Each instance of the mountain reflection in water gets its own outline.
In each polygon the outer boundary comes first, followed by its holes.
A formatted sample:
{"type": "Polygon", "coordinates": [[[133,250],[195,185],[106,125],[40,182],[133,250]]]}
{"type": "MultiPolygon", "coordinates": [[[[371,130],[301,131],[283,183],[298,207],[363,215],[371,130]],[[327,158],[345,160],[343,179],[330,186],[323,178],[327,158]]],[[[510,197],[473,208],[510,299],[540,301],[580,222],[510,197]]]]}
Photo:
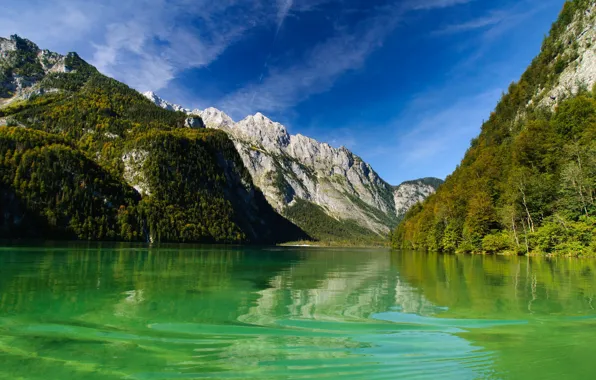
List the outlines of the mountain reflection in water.
{"type": "Polygon", "coordinates": [[[593,300],[596,284],[594,261],[433,255],[421,253],[355,249],[243,248],[172,246],[153,248],[125,245],[8,247],[0,249],[0,378],[170,379],[233,378],[284,379],[315,378],[367,379],[398,378],[582,378],[591,375],[591,359],[596,353],[596,339],[589,332],[595,326],[593,300]]]}

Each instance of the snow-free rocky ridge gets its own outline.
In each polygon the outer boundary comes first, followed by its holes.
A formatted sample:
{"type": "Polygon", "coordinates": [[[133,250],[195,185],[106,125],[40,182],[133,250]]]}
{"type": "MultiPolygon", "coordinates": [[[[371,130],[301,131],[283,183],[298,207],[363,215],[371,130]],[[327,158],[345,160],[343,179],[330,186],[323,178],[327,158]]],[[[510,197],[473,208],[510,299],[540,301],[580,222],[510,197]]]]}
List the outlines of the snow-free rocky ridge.
{"type": "Polygon", "coordinates": [[[394,187],[383,180],[370,165],[344,147],[336,148],[300,134],[290,136],[286,127],[258,113],[237,122],[223,112],[214,108],[202,110],[192,110],[167,102],[152,92],[146,92],[145,96],[162,108],[184,112],[191,116],[200,116],[207,128],[219,129],[228,133],[256,185],[262,190],[270,204],[281,214],[286,214],[300,200],[319,206],[331,217],[341,221],[350,220],[377,234],[386,235],[410,207],[434,193],[440,181],[416,180],[394,187]]]}

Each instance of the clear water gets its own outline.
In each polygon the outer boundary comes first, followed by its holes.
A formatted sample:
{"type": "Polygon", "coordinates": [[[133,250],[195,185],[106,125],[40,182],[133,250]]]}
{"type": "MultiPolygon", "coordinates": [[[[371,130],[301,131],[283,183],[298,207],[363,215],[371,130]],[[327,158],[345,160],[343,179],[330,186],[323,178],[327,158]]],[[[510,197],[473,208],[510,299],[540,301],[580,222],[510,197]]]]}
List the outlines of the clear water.
{"type": "Polygon", "coordinates": [[[587,379],[596,376],[596,313],[593,300],[596,289],[596,261],[434,255],[380,250],[180,247],[156,248],[81,245],[65,247],[0,248],[0,379],[8,379],[300,379],[438,379],[587,379]]]}

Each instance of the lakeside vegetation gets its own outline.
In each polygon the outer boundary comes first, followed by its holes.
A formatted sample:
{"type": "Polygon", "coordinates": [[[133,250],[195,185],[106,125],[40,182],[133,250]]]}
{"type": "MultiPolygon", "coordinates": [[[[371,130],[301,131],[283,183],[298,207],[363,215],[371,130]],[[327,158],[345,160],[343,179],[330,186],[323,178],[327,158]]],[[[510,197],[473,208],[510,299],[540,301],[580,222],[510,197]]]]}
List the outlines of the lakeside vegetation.
{"type": "Polygon", "coordinates": [[[583,23],[584,11],[591,2],[584,0],[567,1],[559,18],[552,27],[551,34],[544,41],[540,55],[534,60],[519,82],[513,83],[483,126],[479,137],[474,139],[461,164],[439,189],[437,193],[411,209],[391,237],[393,247],[448,252],[473,253],[504,253],[508,254],[595,256],[596,250],[596,92],[583,86],[573,98],[557,99],[559,104],[553,109],[538,104],[540,93],[543,98],[554,85],[562,71],[577,58],[577,44],[565,35],[570,24],[575,20],[583,23]]]}

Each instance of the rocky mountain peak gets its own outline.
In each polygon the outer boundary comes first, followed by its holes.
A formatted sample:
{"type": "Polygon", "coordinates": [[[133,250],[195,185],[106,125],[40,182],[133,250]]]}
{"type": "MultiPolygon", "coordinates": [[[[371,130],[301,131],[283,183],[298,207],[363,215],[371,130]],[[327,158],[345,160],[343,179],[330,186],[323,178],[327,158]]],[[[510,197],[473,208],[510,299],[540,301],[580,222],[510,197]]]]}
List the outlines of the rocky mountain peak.
{"type": "Polygon", "coordinates": [[[20,37],[16,35],[11,35],[8,39],[0,37],[0,51],[4,50],[9,51],[23,50],[27,51],[36,52],[40,50],[38,46],[33,42],[29,40],[20,37]]]}
{"type": "Polygon", "coordinates": [[[240,137],[246,140],[261,146],[268,150],[277,151],[286,147],[290,142],[290,137],[285,127],[281,123],[274,122],[260,113],[258,113],[252,116],[249,116],[237,123],[236,130],[240,137]]]}
{"type": "Polygon", "coordinates": [[[0,59],[7,60],[14,60],[15,58],[14,53],[20,51],[24,53],[30,53],[37,54],[40,50],[36,44],[28,40],[19,37],[13,34],[9,39],[0,37],[0,59]]]}
{"type": "Polygon", "coordinates": [[[162,101],[162,99],[157,96],[153,91],[148,91],[141,94],[146,97],[150,100],[157,103],[162,101]]]}
{"type": "Polygon", "coordinates": [[[208,128],[223,129],[228,129],[235,124],[231,117],[216,108],[211,107],[204,110],[205,111],[194,110],[193,113],[201,116],[205,124],[208,128]]]}
{"type": "Polygon", "coordinates": [[[54,73],[64,73],[72,71],[66,64],[67,58],[59,54],[51,52],[47,50],[40,50],[36,44],[26,39],[14,35],[9,38],[0,38],[0,66],[3,70],[0,74],[0,105],[5,105],[20,99],[26,99],[35,94],[39,95],[45,92],[53,91],[57,89],[43,88],[40,84],[47,74],[54,73]]]}
{"type": "Polygon", "coordinates": [[[141,94],[143,95],[151,101],[162,108],[173,111],[177,111],[181,112],[190,113],[190,110],[176,104],[174,104],[164,100],[152,91],[148,91],[141,94]]]}
{"type": "Polygon", "coordinates": [[[372,232],[383,235],[389,231],[408,208],[435,190],[432,185],[412,183],[394,188],[388,184],[374,171],[372,167],[345,147],[335,148],[328,144],[300,134],[290,135],[285,126],[268,118],[259,112],[236,123],[223,112],[215,108],[191,111],[163,100],[153,93],[144,93],[147,97],[160,107],[175,110],[186,110],[187,113],[201,116],[206,127],[224,130],[228,133],[252,177],[254,183],[262,190],[270,204],[282,214],[289,213],[297,203],[306,202],[314,207],[318,207],[332,219],[342,221],[349,220],[372,232]]]}

